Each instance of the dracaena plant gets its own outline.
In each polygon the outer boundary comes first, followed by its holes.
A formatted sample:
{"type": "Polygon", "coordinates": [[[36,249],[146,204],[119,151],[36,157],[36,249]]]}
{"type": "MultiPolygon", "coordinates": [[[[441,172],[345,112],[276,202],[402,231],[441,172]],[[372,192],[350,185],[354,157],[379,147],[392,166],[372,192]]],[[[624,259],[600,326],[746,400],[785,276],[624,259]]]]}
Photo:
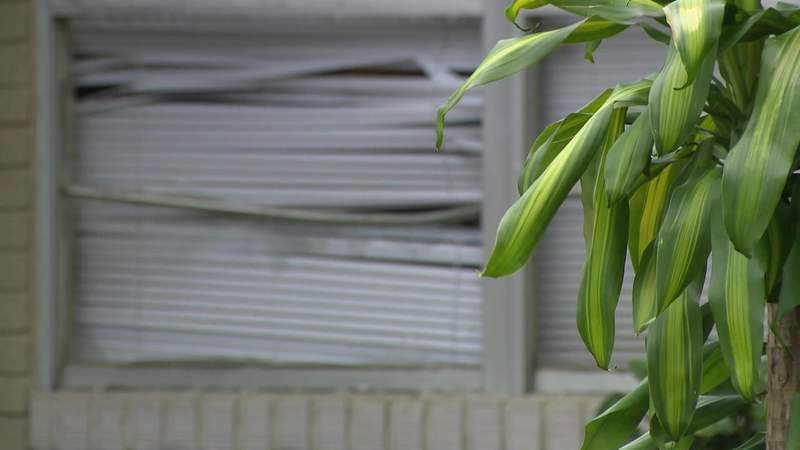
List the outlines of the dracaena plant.
{"type": "MultiPolygon", "coordinates": [[[[577,329],[599,368],[608,370],[614,346],[615,316],[627,257],[635,271],[633,294],[634,334],[646,333],[647,378],[635,389],[586,425],[583,449],[691,448],[694,433],[764,398],[765,385],[760,374],[764,343],[765,303],[779,303],[778,314],[783,316],[800,302],[800,227],[800,183],[796,178],[800,137],[800,9],[784,3],[767,9],[754,0],[516,0],[507,8],[507,16],[513,23],[521,11],[551,5],[577,17],[572,25],[501,41],[437,112],[437,150],[442,144],[445,117],[469,89],[510,76],[541,60],[561,45],[585,44],[587,60],[604,39],[619,37],[630,27],[642,27],[648,36],[664,45],[665,63],[644,79],[603,90],[585,107],[546,127],[533,143],[518,182],[520,197],[504,214],[482,277],[502,277],[518,271],[527,261],[556,212],[576,184],[580,182],[587,253],[577,306],[577,329]],[[650,431],[631,442],[627,441],[647,414],[650,431]],[[700,300],[705,278],[711,278],[707,304],[700,300]],[[708,339],[714,326],[718,338],[708,339]]],[[[757,446],[764,437],[755,435],[748,445],[757,446]]]]}

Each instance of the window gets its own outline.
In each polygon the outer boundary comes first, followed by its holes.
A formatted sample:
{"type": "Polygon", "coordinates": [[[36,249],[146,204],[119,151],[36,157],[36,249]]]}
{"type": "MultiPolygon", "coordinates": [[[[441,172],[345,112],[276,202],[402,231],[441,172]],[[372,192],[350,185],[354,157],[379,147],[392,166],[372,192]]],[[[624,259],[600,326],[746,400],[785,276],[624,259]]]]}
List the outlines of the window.
{"type": "MultiPolygon", "coordinates": [[[[306,370],[330,379],[311,383],[322,387],[342,384],[336,370],[362,370],[379,386],[479,388],[483,343],[481,286],[474,274],[482,262],[482,238],[478,220],[482,195],[481,176],[480,96],[470,95],[450,118],[446,154],[432,153],[434,109],[481,59],[477,21],[352,22],[300,29],[274,23],[196,25],[74,20],[69,28],[74,144],[65,165],[71,169],[63,188],[68,208],[66,235],[71,251],[68,355],[64,383],[73,386],[132,383],[132,373],[168,367],[173,375],[143,376],[133,383],[181,384],[179,373],[191,374],[191,382],[218,384],[219,366],[256,368],[284,373],[251,383],[269,385],[307,384],[286,376],[287,370],[306,370]],[[201,371],[179,372],[188,364],[216,368],[204,382],[201,371]],[[418,377],[396,381],[410,370],[418,377]]],[[[358,374],[345,382],[359,384],[358,374]]]]}

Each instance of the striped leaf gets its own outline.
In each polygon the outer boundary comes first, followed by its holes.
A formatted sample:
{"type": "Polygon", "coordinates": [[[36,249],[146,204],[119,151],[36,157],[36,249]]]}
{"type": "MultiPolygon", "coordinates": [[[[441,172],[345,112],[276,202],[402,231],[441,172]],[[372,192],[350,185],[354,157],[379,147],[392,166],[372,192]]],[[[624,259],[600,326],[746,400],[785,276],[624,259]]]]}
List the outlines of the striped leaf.
{"type": "MultiPolygon", "coordinates": [[[[746,404],[739,396],[702,396],[697,403],[697,408],[692,423],[686,433],[693,433],[696,431],[701,430],[738,411],[746,404]]],[[[649,432],[644,434],[635,440],[619,449],[620,450],[654,450],[658,449],[658,445],[649,432]]]]}
{"type": "Polygon", "coordinates": [[[700,68],[709,57],[714,58],[716,51],[722,28],[722,22],[725,5],[725,0],[677,0],[664,7],[664,11],[672,32],[672,37],[679,54],[687,75],[681,86],[685,86],[693,82],[700,68]]]}
{"type": "Polygon", "coordinates": [[[581,450],[617,450],[631,438],[637,430],[638,426],[648,409],[649,397],[649,389],[647,379],[637,387],[589,422],[586,426],[581,450]]]}
{"type": "Polygon", "coordinates": [[[692,82],[687,85],[688,75],[681,60],[674,39],[668,48],[664,66],[654,81],[649,98],[651,124],[656,151],[660,155],[670,152],[683,143],[693,132],[709,92],[710,83],[714,67],[716,50],[709,52],[702,61],[692,82]]]}
{"type": "Polygon", "coordinates": [[[443,140],[443,133],[446,114],[456,106],[468,90],[512,75],[521,71],[542,59],[563,43],[579,43],[588,42],[609,37],[622,31],[627,27],[605,20],[593,17],[568,26],[550,31],[499,41],[470,76],[447,100],[444,104],[437,109],[437,126],[436,149],[440,150],[443,140]]]}
{"type": "Polygon", "coordinates": [[[616,89],[601,108],[583,125],[580,130],[517,201],[507,210],[500,222],[495,243],[486,266],[481,275],[488,277],[498,277],[511,274],[524,265],[559,207],[595,156],[606,133],[612,115],[615,102],[626,101],[646,93],[650,86],[648,81],[644,80],[633,84],[616,89]]]}
{"type": "Polygon", "coordinates": [[[591,230],[583,276],[578,298],[577,319],[579,334],[600,368],[608,369],[614,345],[615,327],[615,312],[623,279],[626,254],[628,215],[628,208],[625,202],[611,206],[605,193],[604,178],[602,174],[608,150],[624,128],[625,108],[620,108],[614,111],[599,159],[600,164],[593,189],[593,217],[589,226],[591,230]]]}
{"type": "Polygon", "coordinates": [[[651,400],[654,410],[665,433],[673,440],[679,440],[690,426],[695,410],[701,385],[703,354],[702,322],[699,304],[699,297],[702,286],[702,278],[698,278],[651,324],[646,342],[646,346],[651,400]]]}
{"type": "Polygon", "coordinates": [[[634,122],[620,137],[609,151],[605,168],[606,190],[611,204],[615,204],[633,191],[639,178],[649,163],[653,142],[648,111],[645,109],[634,122]]]}
{"type": "Polygon", "coordinates": [[[655,241],[669,198],[673,184],[685,165],[685,159],[670,164],[654,178],[636,190],[630,201],[631,219],[631,224],[629,228],[629,250],[633,267],[637,269],[645,251],[650,244],[655,241]]]}
{"type": "Polygon", "coordinates": [[[704,358],[700,393],[704,394],[709,392],[730,378],[730,371],[725,363],[721,348],[718,341],[714,341],[705,345],[704,350],[704,358]]]}
{"type": "Polygon", "coordinates": [[[532,145],[518,180],[518,189],[521,196],[539,176],[555,157],[569,142],[596,111],[605,103],[612,91],[608,89],[575,113],[569,115],[563,119],[548,125],[536,139],[532,145]]]}
{"type": "Polygon", "coordinates": [[[696,155],[672,193],[657,239],[656,250],[656,283],[658,310],[663,312],[674,299],[684,291],[692,280],[704,270],[711,247],[709,232],[711,199],[712,188],[717,184],[720,172],[711,159],[708,151],[702,151],[696,155]]]}
{"type": "Polygon", "coordinates": [[[762,50],[762,41],[757,41],[736,44],[719,55],[719,65],[720,73],[725,81],[731,99],[741,112],[749,111],[755,94],[762,50]]]}
{"type": "Polygon", "coordinates": [[[655,259],[655,250],[652,244],[648,246],[643,255],[638,269],[635,275],[632,291],[633,321],[634,331],[636,335],[640,334],[655,318],[657,314],[656,280],[655,259]]]}
{"type": "Polygon", "coordinates": [[[549,4],[571,13],[586,17],[596,16],[621,24],[633,24],[639,17],[663,17],[662,5],[650,0],[514,0],[505,10],[506,18],[514,24],[521,10],[526,9],[536,9],[549,4]]]}
{"type": "Polygon", "coordinates": [[[712,270],[709,297],[725,362],[731,370],[731,379],[734,387],[746,400],[753,401],[755,397],[763,342],[763,325],[766,290],[765,284],[766,262],[766,246],[760,246],[755,255],[750,259],[735,250],[727,235],[721,215],[721,205],[717,197],[712,210],[712,270]]]}
{"type": "Polygon", "coordinates": [[[535,63],[550,53],[586,21],[582,21],[569,26],[550,31],[499,41],[470,76],[447,100],[437,111],[437,129],[436,148],[440,150],[443,140],[443,132],[445,116],[463,97],[469,89],[510,76],[535,63]]]}
{"type": "Polygon", "coordinates": [[[745,256],[751,256],[755,246],[764,233],[780,200],[800,139],[800,89],[800,79],[797,75],[800,70],[800,26],[789,32],[766,41],[762,55],[762,65],[752,115],[741,138],[731,150],[725,164],[722,184],[723,214],[728,233],[736,249],[745,256]]]}

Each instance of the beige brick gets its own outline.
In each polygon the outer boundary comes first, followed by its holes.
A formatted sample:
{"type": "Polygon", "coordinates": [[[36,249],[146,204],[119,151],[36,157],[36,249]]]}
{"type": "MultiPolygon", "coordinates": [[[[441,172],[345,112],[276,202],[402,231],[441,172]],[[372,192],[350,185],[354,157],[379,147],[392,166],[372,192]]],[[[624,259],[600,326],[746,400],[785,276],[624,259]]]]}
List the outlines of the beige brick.
{"type": "Polygon", "coordinates": [[[125,417],[125,403],[126,397],[120,394],[106,393],[101,393],[92,396],[88,420],[89,430],[88,445],[89,449],[120,450],[124,449],[124,438],[123,434],[125,417]]]}
{"type": "Polygon", "coordinates": [[[197,399],[190,395],[185,396],[180,395],[167,398],[164,420],[164,429],[162,445],[163,447],[172,449],[191,450],[197,449],[196,429],[197,399]]]}
{"type": "Polygon", "coordinates": [[[29,35],[32,23],[32,2],[22,2],[0,3],[0,40],[17,40],[22,39],[29,35]]]}
{"type": "Polygon", "coordinates": [[[8,128],[0,128],[0,165],[20,165],[25,164],[32,160],[31,156],[34,152],[33,143],[33,133],[31,127],[10,127],[8,128]]]}
{"type": "Polygon", "coordinates": [[[23,123],[29,119],[31,111],[32,95],[30,89],[26,88],[0,88],[0,123],[13,124],[23,123]]]}
{"type": "Polygon", "coordinates": [[[426,448],[430,450],[441,450],[458,449],[462,448],[462,440],[463,432],[462,427],[463,403],[460,399],[433,399],[428,404],[428,410],[426,428],[426,439],[427,443],[426,448]]]}
{"type": "Polygon", "coordinates": [[[16,43],[0,44],[0,84],[27,84],[31,86],[33,74],[31,61],[33,56],[31,46],[26,42],[16,43]]]}
{"type": "MultiPolygon", "coordinates": [[[[540,401],[533,399],[513,399],[506,404],[505,413],[505,424],[506,446],[507,450],[535,450],[550,449],[550,447],[542,447],[542,431],[541,422],[542,414],[540,401]]],[[[554,450],[561,447],[552,447],[554,450]]],[[[563,447],[564,448],[578,448],[576,447],[563,447]]]]}
{"type": "Polygon", "coordinates": [[[309,406],[307,398],[303,397],[286,396],[276,399],[274,413],[274,427],[273,429],[275,433],[274,448],[290,450],[308,449],[309,406]]]}
{"type": "Polygon", "coordinates": [[[30,414],[29,416],[30,444],[33,450],[51,450],[53,447],[50,438],[52,411],[52,400],[53,394],[50,392],[33,390],[31,397],[30,414]]]}
{"type": "Polygon", "coordinates": [[[20,212],[0,212],[0,248],[7,248],[14,249],[26,247],[30,243],[31,223],[29,214],[20,212]]]}
{"type": "Polygon", "coordinates": [[[30,314],[31,306],[28,301],[28,295],[23,293],[0,293],[0,333],[18,332],[26,330],[30,328],[30,314]]]}
{"type": "Polygon", "coordinates": [[[234,412],[237,406],[235,396],[226,394],[209,394],[202,397],[200,402],[201,414],[200,439],[200,447],[209,450],[232,450],[234,446],[234,412]]]}
{"type": "Polygon", "coordinates": [[[28,256],[26,252],[20,251],[0,251],[0,288],[15,289],[23,288],[27,285],[28,279],[28,256]]]}
{"type": "Polygon", "coordinates": [[[354,399],[351,403],[350,438],[350,448],[354,450],[369,450],[383,447],[385,424],[384,403],[383,399],[363,397],[354,399]]]}
{"type": "Polygon", "coordinates": [[[24,450],[28,448],[28,433],[27,429],[28,425],[26,418],[0,417],[0,436],[2,440],[2,448],[5,450],[24,450]]]}
{"type": "Polygon", "coordinates": [[[500,450],[501,444],[502,427],[500,403],[497,399],[486,399],[481,398],[468,400],[466,428],[467,426],[467,450],[500,450]]]}
{"type": "Polygon", "coordinates": [[[27,375],[30,371],[31,355],[32,349],[29,335],[18,335],[16,336],[0,336],[0,375],[27,375]]]}
{"type": "Polygon", "coordinates": [[[348,450],[347,437],[346,431],[347,425],[348,403],[344,397],[336,396],[326,396],[315,399],[313,406],[313,421],[312,442],[311,447],[317,450],[348,450]]]}
{"type": "Polygon", "coordinates": [[[28,379],[23,377],[2,377],[0,380],[0,413],[11,414],[24,414],[28,412],[29,392],[30,385],[28,379]]]}
{"type": "Polygon", "coordinates": [[[64,392],[53,396],[53,402],[51,414],[51,434],[53,450],[88,450],[89,418],[90,394],[64,392]]]}
{"type": "Polygon", "coordinates": [[[566,397],[548,401],[544,415],[545,443],[545,449],[570,448],[580,448],[583,432],[583,407],[582,402],[576,399],[566,397]]]}
{"type": "Polygon", "coordinates": [[[391,402],[389,408],[389,446],[390,450],[419,450],[423,448],[422,435],[423,437],[423,402],[418,399],[399,399],[391,402]]]}
{"type": "Polygon", "coordinates": [[[238,443],[240,450],[269,450],[272,437],[272,429],[271,404],[272,396],[268,394],[255,394],[251,393],[241,395],[239,402],[239,409],[240,407],[237,435],[238,443]]]}
{"type": "MultiPolygon", "coordinates": [[[[32,187],[31,178],[28,172],[23,170],[2,170],[0,173],[0,208],[20,208],[30,205],[30,200],[32,187]]],[[[0,98],[0,105],[2,104],[0,98]]]]}
{"type": "Polygon", "coordinates": [[[126,448],[134,450],[157,450],[161,448],[160,439],[162,416],[162,407],[161,398],[156,394],[137,394],[130,397],[127,402],[127,418],[123,434],[126,448]]]}

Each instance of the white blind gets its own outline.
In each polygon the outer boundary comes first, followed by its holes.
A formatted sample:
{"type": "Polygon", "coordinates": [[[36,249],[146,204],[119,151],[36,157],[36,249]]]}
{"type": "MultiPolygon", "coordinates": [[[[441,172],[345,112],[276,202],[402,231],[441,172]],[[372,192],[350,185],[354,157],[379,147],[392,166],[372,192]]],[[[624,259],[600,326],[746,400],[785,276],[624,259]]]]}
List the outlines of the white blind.
{"type": "MultiPolygon", "coordinates": [[[[579,195],[571,195],[556,216],[545,235],[534,258],[537,268],[538,329],[539,363],[546,367],[589,369],[596,366],[579,337],[576,326],[576,306],[585,257],[585,248],[582,229],[583,218],[579,195]]],[[[564,47],[540,64],[541,84],[540,97],[541,127],[579,109],[606,88],[613,88],[616,84],[633,81],[660,69],[665,53],[665,47],[649,39],[641,31],[630,29],[623,35],[604,41],[595,54],[596,64],[592,65],[583,59],[583,47],[578,45],[564,47]]],[[[643,357],[643,339],[633,336],[631,296],[633,270],[628,262],[616,315],[616,339],[613,365],[626,370],[630,359],[643,357]]]]}
{"type": "MultiPolygon", "coordinates": [[[[418,21],[376,25],[364,21],[347,25],[207,27],[75,21],[73,71],[77,87],[75,184],[103,197],[103,193],[193,199],[241,206],[302,208],[345,217],[372,213],[413,214],[478,206],[481,196],[480,97],[470,96],[451,117],[446,154],[432,152],[434,109],[481,58],[477,21],[418,21]]],[[[80,199],[76,233],[77,253],[74,354],[82,361],[125,362],[224,358],[322,364],[479,365],[481,360],[481,297],[474,270],[482,263],[480,231],[475,219],[448,224],[404,225],[340,225],[282,221],[190,209],[115,202],[113,195],[103,200],[80,199]]]]}

